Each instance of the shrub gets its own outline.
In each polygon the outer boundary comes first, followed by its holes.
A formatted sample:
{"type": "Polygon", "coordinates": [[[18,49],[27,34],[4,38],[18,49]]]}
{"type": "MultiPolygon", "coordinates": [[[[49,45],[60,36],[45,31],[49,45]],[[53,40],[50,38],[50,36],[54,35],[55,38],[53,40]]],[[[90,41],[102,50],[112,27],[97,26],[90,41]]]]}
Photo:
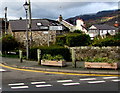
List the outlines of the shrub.
{"type": "MultiPolygon", "coordinates": [[[[86,46],[90,44],[91,42],[89,35],[83,34],[79,31],[79,33],[69,33],[61,36],[57,36],[56,43],[56,45],[60,45],[61,46],[66,45],[70,47],[79,46],[86,46]]],[[[77,31],[77,30],[76,29],[76,31],[77,31]]]]}
{"type": "Polygon", "coordinates": [[[44,54],[42,57],[42,59],[53,60],[53,57],[49,54],[44,54]]]}
{"type": "Polygon", "coordinates": [[[76,33],[78,33],[82,34],[82,31],[80,30],[75,30],[72,32],[76,33]]]}
{"type": "Polygon", "coordinates": [[[91,41],[89,36],[85,34],[70,34],[72,35],[67,35],[66,38],[66,45],[71,46],[69,47],[80,46],[86,46],[90,44],[90,40],[91,41]]]}
{"type": "Polygon", "coordinates": [[[9,51],[17,49],[19,46],[19,44],[14,37],[10,35],[5,35],[7,36],[3,36],[1,39],[3,40],[0,40],[0,42],[2,46],[2,51],[3,53],[9,51]]]}
{"type": "Polygon", "coordinates": [[[112,36],[108,36],[110,37],[107,37],[103,39],[95,39],[92,44],[94,46],[101,46],[99,47],[104,46],[120,46],[120,39],[117,38],[112,36]]]}
{"type": "Polygon", "coordinates": [[[59,46],[54,46],[46,47],[48,46],[44,46],[40,47],[34,47],[30,49],[30,58],[36,60],[37,60],[37,49],[40,49],[43,57],[44,54],[50,54],[52,56],[60,55],[64,57],[63,58],[67,61],[70,61],[71,59],[71,55],[69,49],[59,46]]]}
{"type": "Polygon", "coordinates": [[[110,59],[107,57],[101,57],[103,58],[99,57],[95,57],[93,58],[87,57],[83,59],[85,60],[83,61],[92,62],[103,62],[112,63],[116,61],[117,60],[110,59]]]}
{"type": "Polygon", "coordinates": [[[61,55],[50,56],[52,55],[50,54],[44,54],[42,57],[43,61],[44,59],[49,60],[58,60],[56,61],[64,60],[63,56],[61,55]]]}
{"type": "Polygon", "coordinates": [[[66,36],[64,35],[60,35],[62,36],[57,36],[56,39],[56,45],[64,46],[66,42],[66,36]]]}

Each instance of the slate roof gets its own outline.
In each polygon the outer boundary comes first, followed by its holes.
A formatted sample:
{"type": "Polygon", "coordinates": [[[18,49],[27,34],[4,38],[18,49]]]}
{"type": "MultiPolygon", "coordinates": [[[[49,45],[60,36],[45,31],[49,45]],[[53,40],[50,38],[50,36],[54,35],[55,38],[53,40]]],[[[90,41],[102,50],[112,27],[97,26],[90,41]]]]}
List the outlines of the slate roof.
{"type": "Polygon", "coordinates": [[[102,30],[117,30],[117,28],[116,27],[105,24],[96,24],[94,25],[97,29],[102,30]]]}
{"type": "MultiPolygon", "coordinates": [[[[63,26],[64,31],[66,29],[68,29],[66,27],[62,25],[57,21],[46,19],[32,19],[32,21],[31,30],[34,31],[47,30],[49,29],[45,29],[50,26],[63,26]],[[41,23],[41,26],[39,27],[38,25],[37,27],[37,23],[41,23]],[[42,27],[43,27],[41,30],[40,27],[42,27]],[[44,29],[45,26],[46,28],[44,29]]],[[[16,31],[25,31],[26,29],[26,20],[10,20],[9,23],[13,32],[16,31]]]]}

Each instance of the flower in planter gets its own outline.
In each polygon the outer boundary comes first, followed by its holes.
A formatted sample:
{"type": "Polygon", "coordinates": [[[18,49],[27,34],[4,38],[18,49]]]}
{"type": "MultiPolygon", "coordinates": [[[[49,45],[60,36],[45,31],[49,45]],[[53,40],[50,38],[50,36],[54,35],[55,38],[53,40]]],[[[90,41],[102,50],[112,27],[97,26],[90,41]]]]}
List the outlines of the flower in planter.
{"type": "Polygon", "coordinates": [[[51,56],[51,54],[44,54],[42,58],[43,60],[47,60],[58,61],[64,61],[64,59],[62,55],[51,56]]]}
{"type": "Polygon", "coordinates": [[[90,58],[92,57],[87,57],[83,60],[89,62],[102,62],[113,63],[117,61],[110,59],[107,57],[98,57],[90,58]]]}
{"type": "Polygon", "coordinates": [[[63,61],[64,61],[63,56],[59,55],[55,55],[57,56],[54,56],[54,59],[58,61],[62,60],[63,61]]]}
{"type": "Polygon", "coordinates": [[[42,57],[43,60],[52,60],[52,56],[49,54],[44,54],[42,57]]]}

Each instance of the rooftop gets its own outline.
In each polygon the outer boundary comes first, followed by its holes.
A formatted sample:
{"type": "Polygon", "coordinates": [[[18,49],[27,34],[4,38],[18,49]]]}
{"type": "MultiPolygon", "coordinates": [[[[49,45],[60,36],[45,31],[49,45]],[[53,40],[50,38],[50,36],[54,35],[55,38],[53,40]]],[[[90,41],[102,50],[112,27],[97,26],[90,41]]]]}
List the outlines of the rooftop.
{"type": "Polygon", "coordinates": [[[102,30],[117,30],[117,28],[116,27],[105,24],[96,24],[94,25],[97,29],[102,30]]]}
{"type": "MultiPolygon", "coordinates": [[[[49,26],[63,26],[63,30],[64,29],[66,28],[57,21],[48,19],[32,19],[31,30],[34,31],[44,30],[48,30],[49,28],[49,26]]],[[[25,31],[26,29],[26,20],[11,20],[9,21],[12,31],[25,31]]]]}

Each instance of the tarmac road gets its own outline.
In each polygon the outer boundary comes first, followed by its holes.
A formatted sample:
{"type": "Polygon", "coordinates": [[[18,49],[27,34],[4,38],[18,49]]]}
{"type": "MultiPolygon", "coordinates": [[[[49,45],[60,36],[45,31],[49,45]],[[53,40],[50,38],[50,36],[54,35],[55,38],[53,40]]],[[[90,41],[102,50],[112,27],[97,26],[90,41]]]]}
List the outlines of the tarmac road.
{"type": "Polygon", "coordinates": [[[14,70],[6,68],[1,68],[6,71],[2,71],[2,91],[26,91],[26,92],[27,93],[27,91],[34,91],[34,92],[41,91],[118,91],[120,89],[119,87],[120,77],[114,76],[83,76],[78,75],[80,76],[73,75],[57,74],[44,73],[38,72],[32,72],[24,71],[14,70]]]}

